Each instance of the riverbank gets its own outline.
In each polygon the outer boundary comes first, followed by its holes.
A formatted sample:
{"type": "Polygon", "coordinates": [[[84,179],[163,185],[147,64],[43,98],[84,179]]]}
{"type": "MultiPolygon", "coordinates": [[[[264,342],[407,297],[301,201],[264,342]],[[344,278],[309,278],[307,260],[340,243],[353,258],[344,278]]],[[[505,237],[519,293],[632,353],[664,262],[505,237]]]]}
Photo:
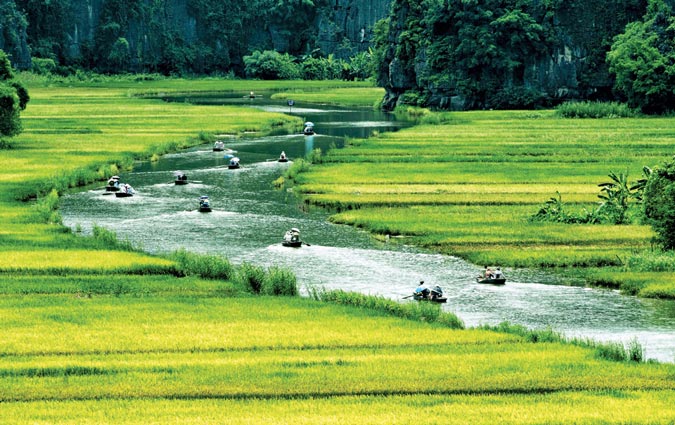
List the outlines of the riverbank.
{"type": "Polygon", "coordinates": [[[394,133],[383,134],[364,140],[353,140],[346,149],[332,151],[320,159],[321,163],[296,176],[297,188],[309,203],[334,210],[333,222],[359,226],[383,238],[388,235],[403,237],[406,243],[419,245],[441,253],[458,256],[476,264],[498,264],[503,267],[550,268],[582,275],[591,283],[622,289],[627,293],[658,298],[675,298],[675,282],[670,271],[675,267],[675,256],[669,253],[652,253],[652,230],[644,225],[570,224],[530,220],[549,199],[559,196],[566,209],[576,211],[591,210],[599,205],[599,184],[609,181],[609,173],[627,173],[632,182],[640,178],[644,166],[653,167],[668,158],[675,118],[587,119],[565,119],[557,117],[553,111],[484,111],[428,114],[421,125],[394,133]]]}
{"type": "MultiPolygon", "coordinates": [[[[245,285],[227,276],[231,271],[222,259],[159,257],[133,250],[103,230],[94,238],[77,237],[59,225],[57,191],[93,181],[103,181],[113,170],[122,173],[135,160],[206,142],[209,135],[296,125],[291,118],[256,111],[166,103],[130,96],[128,88],[93,87],[30,87],[32,100],[23,115],[25,132],[0,154],[8,172],[0,176],[0,251],[13,262],[0,265],[0,338],[4,343],[0,359],[0,394],[2,423],[50,422],[183,423],[190,421],[241,423],[467,423],[569,423],[620,422],[643,423],[668,422],[675,414],[674,365],[608,361],[612,353],[559,342],[553,339],[485,330],[455,330],[443,325],[397,318],[383,311],[292,297],[256,297],[245,285]],[[39,203],[19,201],[43,194],[39,203]],[[612,406],[598,413],[597,405],[612,406]]],[[[195,90],[200,82],[169,83],[166,90],[195,90]]],[[[162,91],[161,83],[153,82],[152,91],[162,91]]],[[[619,344],[610,349],[623,352],[624,347],[619,344]]],[[[133,92],[144,91],[141,81],[133,92]]],[[[208,81],[209,90],[219,82],[208,81]]]]}

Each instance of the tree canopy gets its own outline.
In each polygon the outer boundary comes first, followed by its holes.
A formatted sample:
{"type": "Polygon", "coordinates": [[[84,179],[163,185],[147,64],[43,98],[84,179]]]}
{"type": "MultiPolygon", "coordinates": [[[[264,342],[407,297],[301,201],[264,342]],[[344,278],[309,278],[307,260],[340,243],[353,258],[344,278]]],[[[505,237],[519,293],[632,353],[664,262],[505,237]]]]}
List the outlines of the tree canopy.
{"type": "Polygon", "coordinates": [[[29,98],[28,92],[24,86],[19,82],[15,78],[10,61],[7,55],[4,51],[0,50],[0,136],[10,137],[19,134],[22,129],[20,118],[20,111],[26,108],[29,98]]]}
{"type": "Polygon", "coordinates": [[[638,108],[647,113],[662,113],[673,109],[675,102],[675,46],[672,42],[675,38],[675,19],[672,8],[662,0],[650,0],[647,11],[642,20],[628,24],[624,33],[617,36],[607,56],[610,71],[616,75],[615,89],[627,99],[630,106],[638,108]]]}
{"type": "Polygon", "coordinates": [[[644,214],[648,222],[657,234],[656,241],[665,249],[671,250],[675,249],[675,157],[673,159],[659,167],[655,167],[649,177],[644,188],[643,198],[644,214]]]}

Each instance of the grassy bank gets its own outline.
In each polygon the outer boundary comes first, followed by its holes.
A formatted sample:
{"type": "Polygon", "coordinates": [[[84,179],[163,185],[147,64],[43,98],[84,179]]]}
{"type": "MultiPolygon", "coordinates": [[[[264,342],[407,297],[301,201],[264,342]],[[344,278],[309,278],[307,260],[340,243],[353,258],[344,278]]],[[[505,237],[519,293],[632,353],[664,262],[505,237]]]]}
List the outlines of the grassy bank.
{"type": "MultiPolygon", "coordinates": [[[[40,81],[29,85],[32,101],[23,113],[25,132],[0,153],[6,171],[0,178],[0,313],[0,423],[360,423],[665,423],[675,417],[675,366],[607,360],[606,350],[543,338],[523,332],[462,329],[457,317],[434,310],[435,306],[400,305],[347,294],[334,294],[330,303],[296,297],[272,297],[295,283],[278,269],[263,271],[251,264],[235,268],[224,259],[180,252],[160,258],[137,251],[100,228],[93,238],[75,237],[58,223],[58,192],[124,172],[135,160],[210,141],[212,133],[238,135],[245,131],[275,131],[300,125],[295,119],[253,110],[173,104],[135,96],[144,93],[261,89],[265,87],[292,89],[296,100],[302,84],[217,81],[139,81],[129,79],[97,83],[40,81]]],[[[344,96],[354,98],[351,88],[344,96]]]]}
{"type": "MultiPolygon", "coordinates": [[[[593,275],[602,269],[605,284],[620,288],[636,254],[651,251],[651,228],[638,224],[624,225],[572,224],[530,221],[545,201],[559,194],[567,209],[580,212],[598,207],[599,183],[609,182],[609,173],[627,173],[632,181],[641,178],[643,166],[653,167],[671,156],[675,118],[566,119],[557,117],[553,111],[521,112],[482,111],[428,114],[417,127],[353,142],[347,149],[333,151],[321,159],[322,163],[295,177],[307,202],[336,210],[333,221],[362,227],[376,234],[404,236],[407,242],[421,245],[440,252],[460,256],[478,265],[491,264],[514,267],[574,268],[593,275]]],[[[672,280],[646,275],[635,290],[637,275],[632,274],[632,292],[647,296],[673,296],[672,280]],[[670,281],[668,291],[652,288],[670,281]]],[[[670,256],[670,265],[675,265],[675,257],[670,256]]]]}

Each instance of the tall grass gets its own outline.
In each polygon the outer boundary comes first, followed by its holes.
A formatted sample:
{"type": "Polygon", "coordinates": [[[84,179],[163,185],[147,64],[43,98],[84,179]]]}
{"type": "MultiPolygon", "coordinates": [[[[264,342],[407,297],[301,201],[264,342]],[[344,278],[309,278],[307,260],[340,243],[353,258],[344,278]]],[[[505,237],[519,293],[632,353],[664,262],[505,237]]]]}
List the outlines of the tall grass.
{"type": "Polygon", "coordinates": [[[628,118],[637,116],[639,113],[632,109],[627,104],[616,102],[580,101],[568,101],[556,107],[557,114],[566,118],[628,118]]]}
{"type": "Polygon", "coordinates": [[[533,343],[567,343],[593,349],[597,357],[602,359],[620,362],[634,362],[639,363],[645,361],[644,350],[637,339],[632,339],[626,347],[621,342],[601,342],[586,338],[569,338],[558,332],[554,331],[550,328],[537,330],[527,328],[521,325],[513,324],[507,322],[503,322],[497,325],[482,325],[478,329],[491,330],[508,333],[521,336],[526,341],[533,343]]]}
{"type": "Polygon", "coordinates": [[[453,329],[464,329],[464,323],[454,314],[441,311],[440,306],[432,303],[418,302],[402,303],[382,297],[367,295],[339,290],[327,291],[314,289],[311,294],[312,298],[322,301],[353,306],[370,310],[381,312],[395,316],[423,322],[438,323],[453,329]]]}
{"type": "Polygon", "coordinates": [[[196,275],[203,278],[214,279],[228,280],[234,277],[235,273],[234,268],[228,259],[213,255],[197,254],[181,249],[170,255],[170,258],[178,263],[178,268],[186,275],[196,275]]]}

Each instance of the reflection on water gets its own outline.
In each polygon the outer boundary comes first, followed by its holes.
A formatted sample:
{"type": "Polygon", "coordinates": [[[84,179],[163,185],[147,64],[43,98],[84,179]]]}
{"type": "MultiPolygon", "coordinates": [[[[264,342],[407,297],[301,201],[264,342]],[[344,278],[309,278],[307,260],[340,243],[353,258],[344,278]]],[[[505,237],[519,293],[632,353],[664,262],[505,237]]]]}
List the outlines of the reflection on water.
{"type": "MultiPolygon", "coordinates": [[[[478,285],[473,279],[481,268],[453,257],[423,252],[414,248],[377,242],[358,229],[328,223],[325,211],[303,211],[292,192],[273,189],[272,182],[291,164],[275,162],[280,152],[285,151],[291,159],[302,157],[315,148],[326,149],[330,146],[341,146],[343,136],[364,137],[373,129],[392,130],[401,125],[380,113],[331,109],[327,112],[319,108],[294,108],[294,112],[315,123],[317,135],[309,137],[299,135],[279,136],[225,143],[241,158],[242,169],[229,170],[223,152],[213,152],[209,145],[166,156],[158,162],[139,164],[133,173],[123,175],[122,180],[131,184],[138,192],[132,199],[106,196],[102,190],[91,190],[64,197],[61,211],[66,226],[80,226],[87,235],[95,224],[115,231],[120,239],[127,239],[151,252],[168,252],[181,248],[196,252],[222,255],[237,263],[246,261],[266,266],[277,265],[291,268],[296,274],[304,292],[311,287],[348,290],[399,299],[410,294],[420,279],[442,286],[448,298],[445,308],[457,313],[468,326],[508,321],[539,329],[549,326],[570,336],[581,336],[627,343],[635,337],[646,347],[647,357],[670,362],[675,360],[675,303],[622,296],[615,291],[556,285],[560,278],[540,271],[506,270],[510,281],[504,286],[478,285]],[[279,243],[289,227],[299,227],[308,246],[287,249],[279,243]],[[200,214],[197,210],[199,195],[209,195],[213,212],[200,214]],[[190,184],[183,186],[173,185],[173,172],[177,170],[186,171],[190,184]]],[[[281,105],[266,109],[284,109],[281,105]]]]}

